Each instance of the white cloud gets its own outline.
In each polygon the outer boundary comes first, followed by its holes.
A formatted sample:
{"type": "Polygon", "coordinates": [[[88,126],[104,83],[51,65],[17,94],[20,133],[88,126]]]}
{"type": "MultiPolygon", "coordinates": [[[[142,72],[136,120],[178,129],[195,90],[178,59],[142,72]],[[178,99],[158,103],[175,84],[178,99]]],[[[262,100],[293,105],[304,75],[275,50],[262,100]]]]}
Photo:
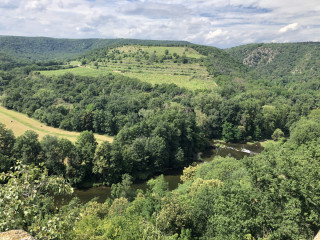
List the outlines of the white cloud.
{"type": "Polygon", "coordinates": [[[228,47],[253,42],[320,41],[320,4],[315,0],[267,0],[161,0],[107,0],[97,0],[93,1],[83,0],[0,0],[0,35],[46,36],[50,37],[81,38],[95,37],[110,38],[122,37],[127,38],[152,39],[187,40],[196,43],[213,45],[219,47],[228,47]],[[298,30],[300,34],[295,34],[298,30]]]}
{"type": "Polygon", "coordinates": [[[299,24],[297,23],[293,23],[291,24],[290,24],[284,27],[280,28],[279,32],[281,33],[285,33],[289,31],[294,31],[298,29],[299,28],[299,24]]]}
{"type": "Polygon", "coordinates": [[[219,29],[212,31],[211,31],[207,34],[205,36],[206,42],[212,43],[213,42],[217,39],[223,37],[228,36],[228,31],[223,31],[223,30],[219,28],[219,29]]]}
{"type": "Polygon", "coordinates": [[[45,4],[44,4],[39,1],[31,1],[26,4],[26,9],[42,10],[46,9],[45,8],[45,4]]]}

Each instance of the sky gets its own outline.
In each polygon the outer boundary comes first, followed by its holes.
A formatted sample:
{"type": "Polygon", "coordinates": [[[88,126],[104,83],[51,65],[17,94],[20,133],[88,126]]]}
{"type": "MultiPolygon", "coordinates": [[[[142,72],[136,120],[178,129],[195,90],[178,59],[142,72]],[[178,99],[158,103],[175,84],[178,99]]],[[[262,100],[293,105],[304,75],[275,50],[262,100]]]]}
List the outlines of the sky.
{"type": "Polygon", "coordinates": [[[265,42],[287,42],[320,41],[320,0],[189,0],[74,0],[0,0],[0,35],[31,36],[40,36],[60,38],[126,38],[164,40],[185,40],[194,43],[213,46],[221,48],[227,48],[250,43],[265,42]]]}

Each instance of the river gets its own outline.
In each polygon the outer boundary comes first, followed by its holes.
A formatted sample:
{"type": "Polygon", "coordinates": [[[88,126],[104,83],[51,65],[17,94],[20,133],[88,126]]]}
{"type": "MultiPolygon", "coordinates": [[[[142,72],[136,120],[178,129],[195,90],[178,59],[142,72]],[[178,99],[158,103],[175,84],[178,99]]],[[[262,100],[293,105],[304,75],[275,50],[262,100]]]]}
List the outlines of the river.
{"type": "MultiPolygon", "coordinates": [[[[237,159],[241,159],[245,156],[248,156],[260,153],[264,149],[259,143],[253,144],[223,143],[216,142],[212,142],[211,149],[207,152],[202,154],[202,159],[204,162],[211,161],[214,157],[219,156],[225,157],[228,156],[233,157],[237,159]]],[[[75,190],[72,197],[77,197],[83,202],[87,202],[94,198],[98,198],[97,201],[100,202],[104,202],[107,198],[111,196],[111,187],[100,186],[98,187],[92,187],[88,189],[84,190],[75,190]]],[[[182,174],[182,170],[178,171],[177,170],[164,173],[164,179],[168,184],[170,190],[176,189],[180,181],[180,177],[182,174]]],[[[146,181],[139,183],[134,183],[132,186],[135,190],[139,189],[146,190],[147,186],[146,181]]],[[[65,201],[69,201],[71,198],[69,199],[65,199],[65,201]]]]}

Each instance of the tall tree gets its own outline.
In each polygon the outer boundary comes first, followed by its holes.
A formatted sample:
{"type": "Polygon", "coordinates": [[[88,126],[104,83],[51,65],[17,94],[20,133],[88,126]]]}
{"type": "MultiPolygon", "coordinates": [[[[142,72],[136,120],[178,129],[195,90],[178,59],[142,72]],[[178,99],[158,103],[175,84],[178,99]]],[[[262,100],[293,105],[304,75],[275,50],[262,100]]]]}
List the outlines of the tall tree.
{"type": "Polygon", "coordinates": [[[88,177],[92,176],[93,161],[95,152],[97,145],[97,143],[93,133],[90,131],[84,131],[79,135],[76,142],[75,141],[76,152],[78,160],[77,160],[80,165],[82,166],[77,166],[82,169],[84,177],[88,177]]]}
{"type": "Polygon", "coordinates": [[[13,164],[13,149],[15,141],[15,138],[12,131],[7,129],[6,128],[4,124],[0,123],[0,172],[9,170],[9,169],[13,164]]]}
{"type": "Polygon", "coordinates": [[[102,182],[103,182],[108,185],[115,182],[118,178],[118,176],[121,170],[121,163],[113,161],[117,158],[112,158],[112,146],[109,142],[105,141],[101,145],[100,144],[96,150],[93,165],[93,173],[94,173],[100,176],[102,182]]]}
{"type": "Polygon", "coordinates": [[[49,135],[45,135],[47,136],[44,136],[40,143],[41,143],[41,146],[43,153],[45,165],[48,169],[50,174],[60,175],[64,175],[65,171],[64,158],[62,150],[61,152],[59,141],[57,137],[49,135]]]}
{"type": "Polygon", "coordinates": [[[38,139],[38,134],[35,132],[31,130],[27,130],[25,133],[17,138],[14,147],[14,153],[16,158],[21,160],[23,164],[35,164],[39,162],[40,160],[41,145],[38,139]]]}

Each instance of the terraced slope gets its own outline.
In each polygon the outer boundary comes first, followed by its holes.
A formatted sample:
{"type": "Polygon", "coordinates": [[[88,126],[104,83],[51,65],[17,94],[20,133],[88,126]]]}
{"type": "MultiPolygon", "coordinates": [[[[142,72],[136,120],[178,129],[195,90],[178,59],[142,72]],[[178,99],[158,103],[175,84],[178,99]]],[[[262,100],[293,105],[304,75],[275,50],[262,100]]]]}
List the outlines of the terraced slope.
{"type": "Polygon", "coordinates": [[[112,73],[118,73],[130,77],[137,78],[141,80],[152,84],[173,83],[181,87],[187,88],[191,90],[204,89],[213,89],[216,85],[215,81],[209,74],[204,63],[206,57],[190,47],[174,47],[130,45],[107,50],[102,50],[98,53],[83,57],[80,61],[76,61],[70,62],[77,68],[40,72],[45,75],[59,75],[67,72],[87,76],[112,73]]]}

